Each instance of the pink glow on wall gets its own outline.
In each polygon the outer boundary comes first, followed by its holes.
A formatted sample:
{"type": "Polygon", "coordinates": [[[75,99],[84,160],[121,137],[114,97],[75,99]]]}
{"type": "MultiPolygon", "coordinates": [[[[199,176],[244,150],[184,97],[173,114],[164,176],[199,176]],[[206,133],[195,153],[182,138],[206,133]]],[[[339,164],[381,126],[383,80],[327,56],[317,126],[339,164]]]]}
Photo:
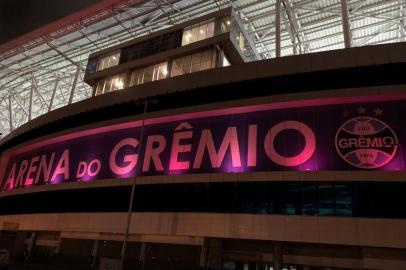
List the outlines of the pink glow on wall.
{"type": "Polygon", "coordinates": [[[203,156],[206,150],[208,154],[213,168],[219,168],[222,164],[227,150],[230,149],[232,162],[232,167],[241,167],[241,158],[240,151],[237,134],[236,127],[229,127],[226,132],[220,146],[218,153],[215,148],[212,134],[210,129],[204,129],[197,149],[196,157],[193,164],[193,168],[196,169],[202,168],[201,167],[203,156]]]}
{"type": "Polygon", "coordinates": [[[155,135],[151,136],[148,136],[146,145],[146,149],[144,159],[142,171],[146,172],[150,170],[151,161],[153,163],[156,170],[159,171],[163,171],[163,165],[160,156],[161,154],[164,150],[166,146],[166,140],[164,136],[160,135],[155,135]],[[158,146],[154,147],[154,144],[158,146]]]}
{"type": "Polygon", "coordinates": [[[257,125],[251,125],[249,126],[248,137],[248,145],[250,145],[250,146],[247,151],[247,166],[250,167],[255,167],[257,163],[257,129],[258,129],[257,125]]]}
{"type": "Polygon", "coordinates": [[[266,135],[264,144],[266,153],[271,160],[280,165],[287,166],[295,166],[300,165],[307,161],[312,156],[315,151],[316,147],[315,136],[312,130],[306,125],[300,122],[296,121],[285,121],[279,123],[270,129],[266,135]],[[274,144],[275,137],[282,131],[288,129],[293,129],[298,131],[304,136],[305,140],[305,146],[303,150],[298,154],[292,157],[288,157],[280,155],[276,150],[274,144]]]}
{"type": "MultiPolygon", "coordinates": [[[[332,105],[359,102],[374,102],[381,101],[406,100],[406,93],[399,93],[395,94],[375,95],[324,98],[291,101],[283,102],[278,102],[266,104],[254,105],[213,110],[166,116],[147,119],[144,122],[145,126],[175,121],[183,121],[191,119],[214,116],[228,115],[232,114],[281,109],[327,105],[332,105]]],[[[95,134],[141,126],[143,122],[139,120],[88,129],[67,134],[43,140],[30,144],[27,142],[25,146],[20,147],[8,150],[4,154],[8,155],[10,154],[17,155],[40,147],[74,139],[95,134]]]]}
{"type": "MultiPolygon", "coordinates": [[[[12,157],[10,166],[4,187],[11,189],[21,186],[27,186],[43,182],[53,184],[69,181],[87,181],[106,178],[126,178],[142,175],[222,172],[233,173],[248,171],[294,170],[309,171],[347,169],[334,149],[334,135],[344,119],[341,115],[347,104],[340,106],[324,106],[301,110],[304,107],[317,104],[324,105],[330,103],[339,104],[348,98],[337,98],[273,103],[167,116],[145,120],[145,134],[140,145],[140,120],[80,131],[37,142],[30,145],[12,149],[2,156],[0,165],[5,168],[9,158],[12,157]],[[333,113],[334,118],[325,117],[325,111],[333,113]],[[295,110],[279,110],[283,108],[294,108],[301,107],[295,110]],[[316,150],[316,133],[318,137],[316,150]]],[[[381,168],[387,170],[405,170],[401,154],[397,156],[389,165],[381,168]]],[[[373,113],[375,106],[383,106],[387,112],[392,105],[398,106],[405,103],[394,102],[385,104],[373,103],[368,110],[373,113]]],[[[398,125],[393,116],[385,118],[393,126],[398,125]]],[[[380,96],[379,101],[393,98],[393,96],[380,96]]],[[[373,96],[360,99],[372,101],[378,99],[373,96]]],[[[349,107],[359,106],[350,102],[349,107]]],[[[352,102],[358,101],[351,97],[352,102]]],[[[350,140],[357,141],[357,137],[350,140]]]]}
{"type": "Polygon", "coordinates": [[[185,153],[190,152],[192,148],[191,144],[184,143],[180,144],[182,140],[191,139],[193,135],[193,131],[187,131],[185,132],[178,132],[174,133],[172,145],[172,153],[171,151],[169,170],[173,171],[174,170],[185,170],[190,168],[190,161],[178,161],[178,155],[181,153],[185,153]]]}

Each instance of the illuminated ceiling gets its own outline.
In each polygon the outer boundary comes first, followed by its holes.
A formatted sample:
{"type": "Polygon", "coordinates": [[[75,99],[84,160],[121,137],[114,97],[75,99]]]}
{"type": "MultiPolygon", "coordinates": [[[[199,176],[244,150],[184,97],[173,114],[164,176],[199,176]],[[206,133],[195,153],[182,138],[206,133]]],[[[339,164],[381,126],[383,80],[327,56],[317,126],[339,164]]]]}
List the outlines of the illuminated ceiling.
{"type": "Polygon", "coordinates": [[[83,18],[76,23],[28,41],[14,48],[0,52],[0,133],[6,134],[30,120],[52,110],[90,97],[92,89],[82,81],[89,53],[109,47],[232,5],[238,13],[252,37],[258,52],[264,59],[276,57],[276,5],[280,2],[280,56],[284,56],[344,48],[344,32],[348,33],[346,41],[348,46],[353,47],[394,42],[406,41],[406,0],[264,0],[217,1],[213,0],[154,0],[135,5],[133,1],[121,2],[87,18],[83,18]]]}

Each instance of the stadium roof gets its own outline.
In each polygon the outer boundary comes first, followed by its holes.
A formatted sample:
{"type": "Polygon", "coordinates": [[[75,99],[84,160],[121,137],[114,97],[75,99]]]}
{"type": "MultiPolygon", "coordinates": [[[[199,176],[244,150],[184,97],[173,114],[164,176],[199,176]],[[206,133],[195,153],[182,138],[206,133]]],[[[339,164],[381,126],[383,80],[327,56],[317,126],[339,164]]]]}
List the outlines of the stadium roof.
{"type": "Polygon", "coordinates": [[[105,0],[101,3],[45,26],[0,46],[0,133],[7,134],[32,119],[57,108],[91,97],[92,90],[83,80],[88,54],[148,34],[226,7],[233,6],[244,23],[247,31],[252,37],[257,51],[264,59],[277,57],[276,44],[280,44],[280,55],[284,56],[368,45],[406,41],[406,0],[239,0],[235,1],[213,0],[164,0],[136,1],[105,0]],[[275,16],[278,5],[280,9],[280,16],[275,16]],[[280,43],[276,37],[280,28],[280,43]]]}

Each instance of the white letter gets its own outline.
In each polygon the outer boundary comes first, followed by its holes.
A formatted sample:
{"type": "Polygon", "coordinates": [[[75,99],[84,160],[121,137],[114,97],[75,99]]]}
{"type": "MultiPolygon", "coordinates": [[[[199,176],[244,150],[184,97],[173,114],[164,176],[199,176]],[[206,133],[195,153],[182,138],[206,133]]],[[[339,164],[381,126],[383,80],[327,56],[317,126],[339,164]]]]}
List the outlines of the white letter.
{"type": "Polygon", "coordinates": [[[313,154],[315,150],[315,136],[312,130],[306,125],[300,122],[296,121],[285,121],[277,124],[270,129],[266,135],[264,142],[265,151],[268,157],[274,162],[280,165],[287,166],[296,166],[301,164],[307,161],[313,154]],[[305,140],[305,146],[303,150],[298,154],[296,156],[290,157],[283,156],[277,153],[274,146],[274,140],[277,134],[279,134],[282,130],[293,129],[298,131],[304,136],[305,140]]]}
{"type": "Polygon", "coordinates": [[[211,132],[209,129],[204,129],[201,135],[195,160],[194,159],[193,168],[200,168],[205,150],[207,148],[211,163],[213,168],[219,168],[221,165],[225,156],[227,149],[230,148],[232,163],[232,167],[241,167],[241,163],[239,146],[236,127],[228,127],[228,128],[221,144],[218,152],[216,151],[213,140],[211,132]]]}
{"type": "Polygon", "coordinates": [[[70,179],[69,178],[69,151],[67,148],[63,153],[59,161],[51,179],[51,182],[55,182],[56,178],[59,174],[64,174],[64,180],[70,179]]]}
{"type": "Polygon", "coordinates": [[[55,155],[55,152],[52,152],[49,164],[47,165],[46,155],[42,155],[41,158],[37,175],[35,181],[36,184],[37,182],[38,184],[41,173],[42,171],[44,176],[44,181],[45,183],[49,182],[50,178],[51,169],[52,167],[55,155]]]}
{"type": "Polygon", "coordinates": [[[76,173],[76,178],[80,178],[84,176],[86,172],[87,167],[87,163],[84,161],[80,161],[78,165],[77,174],[76,173]]]}
{"type": "Polygon", "coordinates": [[[118,151],[124,146],[128,145],[133,147],[134,148],[138,145],[138,141],[135,139],[131,138],[128,138],[121,140],[113,149],[110,156],[109,163],[111,170],[116,174],[121,175],[126,174],[133,170],[137,163],[138,157],[138,155],[136,154],[125,155],[123,160],[127,163],[127,165],[120,167],[116,162],[116,156],[118,151]]]}
{"type": "Polygon", "coordinates": [[[151,135],[153,136],[148,136],[145,154],[142,171],[144,172],[149,171],[150,164],[151,158],[157,171],[161,171],[163,170],[163,166],[159,156],[164,150],[166,146],[166,139],[161,135],[151,135]],[[154,149],[153,146],[154,142],[158,142],[158,146],[154,149]]]}
{"type": "Polygon", "coordinates": [[[36,156],[31,159],[30,164],[26,177],[25,182],[25,186],[28,186],[33,184],[34,178],[30,177],[31,174],[37,171],[37,165],[34,163],[37,163],[39,159],[39,156],[36,156]]]}
{"type": "Polygon", "coordinates": [[[26,171],[28,166],[28,162],[27,160],[23,160],[21,163],[17,176],[15,184],[15,187],[23,186],[24,185],[23,178],[24,180],[24,175],[26,171]]]}
{"type": "Polygon", "coordinates": [[[171,152],[169,170],[178,170],[189,169],[190,163],[189,161],[178,161],[178,155],[179,153],[190,152],[191,150],[191,144],[182,144],[181,146],[180,141],[183,139],[188,139],[192,138],[193,134],[193,131],[187,131],[185,132],[178,132],[174,133],[171,152]]]}
{"type": "Polygon", "coordinates": [[[14,180],[16,168],[16,163],[14,163],[11,169],[7,178],[7,180],[3,187],[3,189],[13,189],[14,187],[14,180]]]}

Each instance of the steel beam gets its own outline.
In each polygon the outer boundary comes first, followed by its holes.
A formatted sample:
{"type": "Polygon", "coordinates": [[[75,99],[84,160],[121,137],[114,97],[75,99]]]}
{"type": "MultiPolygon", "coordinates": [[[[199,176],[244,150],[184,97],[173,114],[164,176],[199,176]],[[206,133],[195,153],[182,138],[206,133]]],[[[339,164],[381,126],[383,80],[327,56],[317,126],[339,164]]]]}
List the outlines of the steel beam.
{"type": "Polygon", "coordinates": [[[32,79],[31,82],[30,96],[29,101],[28,119],[30,121],[32,118],[33,100],[33,97],[34,91],[36,87],[36,83],[34,79],[32,79]]]}
{"type": "Polygon", "coordinates": [[[1,111],[0,110],[0,114],[8,123],[10,120],[10,119],[6,114],[1,111]]]}
{"type": "Polygon", "coordinates": [[[291,29],[292,34],[294,34],[296,38],[300,43],[304,45],[302,51],[302,47],[300,44],[299,49],[300,53],[305,53],[309,50],[310,46],[304,33],[300,23],[299,18],[293,7],[292,2],[289,0],[282,0],[282,3],[285,9],[287,17],[288,17],[290,23],[291,29]]]}
{"type": "Polygon", "coordinates": [[[361,46],[367,43],[371,40],[372,40],[386,31],[397,24],[396,22],[389,22],[389,23],[385,25],[373,33],[371,36],[367,37],[355,45],[357,46],[361,46]]]}
{"type": "Polygon", "coordinates": [[[9,94],[17,103],[21,108],[26,115],[28,116],[29,114],[27,110],[23,105],[21,101],[14,95],[13,94],[10,90],[7,90],[7,91],[9,94]]]}
{"type": "Polygon", "coordinates": [[[400,4],[399,15],[400,19],[399,24],[399,32],[400,30],[399,37],[401,42],[404,41],[406,41],[406,19],[405,21],[406,13],[406,4],[404,0],[400,0],[399,3],[400,4]]]}
{"type": "Polygon", "coordinates": [[[345,48],[350,48],[351,46],[351,35],[349,17],[349,13],[347,4],[347,0],[341,0],[341,6],[342,24],[343,30],[344,42],[345,48]]]}
{"type": "Polygon", "coordinates": [[[292,45],[292,52],[295,56],[297,54],[296,41],[295,36],[293,34],[291,22],[288,20],[285,12],[282,12],[283,22],[284,20],[285,27],[289,35],[292,45]]]}
{"type": "Polygon", "coordinates": [[[13,120],[12,105],[12,97],[10,94],[8,99],[9,117],[9,124],[10,132],[14,130],[13,120]]]}
{"type": "Polygon", "coordinates": [[[78,66],[77,68],[73,82],[70,93],[69,97],[68,104],[71,104],[73,100],[74,94],[76,88],[77,82],[81,69],[78,66]]]}
{"type": "Polygon", "coordinates": [[[59,79],[58,78],[55,82],[55,85],[54,85],[51,97],[48,108],[48,112],[50,112],[52,109],[52,105],[53,107],[54,100],[56,93],[59,83],[59,79]]]}
{"type": "Polygon", "coordinates": [[[281,55],[281,33],[280,22],[281,4],[281,0],[276,0],[275,7],[275,55],[276,57],[280,57],[281,55]]]}
{"type": "Polygon", "coordinates": [[[50,42],[46,42],[47,45],[54,50],[64,58],[68,61],[71,62],[71,63],[84,71],[86,70],[82,67],[82,65],[78,63],[73,60],[59,49],[53,44],[50,42]]]}

